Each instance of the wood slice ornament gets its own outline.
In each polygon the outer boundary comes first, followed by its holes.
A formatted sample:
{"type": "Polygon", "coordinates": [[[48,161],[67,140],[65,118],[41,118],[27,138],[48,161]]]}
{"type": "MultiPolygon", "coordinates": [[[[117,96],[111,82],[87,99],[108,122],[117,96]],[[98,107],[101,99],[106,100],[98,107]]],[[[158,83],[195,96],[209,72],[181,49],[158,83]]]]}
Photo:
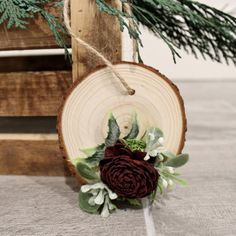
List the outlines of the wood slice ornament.
{"type": "MultiPolygon", "coordinates": [[[[99,67],[81,80],[76,81],[67,94],[58,116],[58,129],[60,145],[66,159],[70,168],[75,175],[75,169],[71,162],[74,158],[83,157],[84,155],[81,149],[92,147],[104,142],[108,129],[107,124],[109,113],[112,112],[116,118],[121,130],[121,137],[125,136],[130,129],[132,118],[132,114],[136,111],[140,130],[139,134],[140,138],[147,128],[152,127],[158,127],[163,131],[165,140],[164,147],[175,154],[180,154],[184,146],[186,127],[186,118],[183,100],[177,87],[168,79],[156,70],[146,65],[128,62],[115,63],[114,67],[119,73],[135,91],[135,94],[131,96],[126,93],[118,80],[107,66],[99,67]]],[[[86,182],[79,176],[79,183],[86,182]]]]}

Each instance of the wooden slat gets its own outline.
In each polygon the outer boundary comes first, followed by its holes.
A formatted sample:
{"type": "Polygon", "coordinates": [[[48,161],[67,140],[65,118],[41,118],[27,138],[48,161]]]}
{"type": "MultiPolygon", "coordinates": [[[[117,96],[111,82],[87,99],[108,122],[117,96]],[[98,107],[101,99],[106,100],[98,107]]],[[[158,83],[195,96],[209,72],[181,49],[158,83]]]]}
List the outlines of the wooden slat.
{"type": "MultiPolygon", "coordinates": [[[[0,50],[5,50],[24,49],[47,48],[57,48],[59,47],[56,42],[54,37],[51,32],[47,23],[41,16],[37,16],[33,19],[29,20],[29,24],[27,25],[27,29],[21,29],[15,28],[7,29],[6,24],[4,24],[0,25],[0,50]]],[[[57,12],[52,8],[51,8],[53,12],[52,12],[55,16],[59,16],[61,12],[57,12]]],[[[67,42],[71,42],[70,41],[67,36],[67,42]]]]}
{"type": "Polygon", "coordinates": [[[48,141],[38,140],[40,141],[17,140],[0,140],[0,175],[23,175],[46,176],[57,176],[70,175],[68,170],[65,164],[60,151],[59,150],[58,143],[54,140],[48,141]]]}
{"type": "Polygon", "coordinates": [[[67,71],[59,71],[55,72],[37,72],[15,73],[0,73],[0,116],[53,116],[57,114],[58,108],[67,89],[71,84],[71,73],[67,71]]]}
{"type": "MultiPolygon", "coordinates": [[[[95,1],[81,0],[71,0],[71,18],[72,30],[82,39],[94,47],[105,56],[112,61],[121,61],[121,35],[119,25],[115,17],[110,15],[99,12],[95,1]]],[[[98,65],[104,64],[105,63],[98,58],[92,53],[88,52],[84,47],[79,45],[75,40],[72,40],[73,66],[73,80],[75,80],[91,71],[93,69],[98,65]]],[[[107,0],[108,3],[113,3],[117,1],[107,0]]]]}
{"type": "Polygon", "coordinates": [[[12,57],[0,58],[0,73],[7,72],[12,72],[31,71],[42,71],[69,70],[71,69],[71,65],[69,61],[70,60],[66,60],[64,55],[56,55],[54,56],[38,56],[18,57],[12,57]]]}
{"type": "Polygon", "coordinates": [[[2,139],[2,135],[10,134],[9,135],[13,136],[14,133],[14,135],[21,134],[30,134],[35,136],[35,134],[42,134],[40,135],[49,134],[55,134],[56,132],[56,127],[57,117],[53,116],[48,117],[46,116],[39,116],[41,117],[36,116],[18,117],[13,116],[11,117],[0,117],[0,139],[2,139]]]}

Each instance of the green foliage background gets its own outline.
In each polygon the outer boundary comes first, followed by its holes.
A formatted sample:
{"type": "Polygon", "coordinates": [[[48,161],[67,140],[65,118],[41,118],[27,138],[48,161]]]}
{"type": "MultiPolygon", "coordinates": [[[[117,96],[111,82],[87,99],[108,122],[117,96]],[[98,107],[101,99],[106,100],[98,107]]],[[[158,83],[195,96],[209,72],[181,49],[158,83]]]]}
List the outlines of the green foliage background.
{"type": "MultiPolygon", "coordinates": [[[[139,53],[139,48],[143,46],[142,44],[140,28],[141,25],[149,29],[154,34],[165,42],[171,50],[174,61],[176,61],[176,57],[180,57],[179,52],[181,48],[197,57],[200,53],[204,58],[208,57],[213,60],[219,62],[226,61],[226,63],[232,62],[236,65],[236,18],[228,14],[207,5],[191,0],[121,0],[123,8],[119,9],[111,5],[105,0],[94,0],[101,12],[112,15],[118,19],[121,31],[127,29],[131,38],[135,39],[138,45],[137,50],[139,62],[143,62],[139,53]],[[125,5],[130,7],[132,14],[125,11],[125,5]],[[132,27],[127,20],[133,20],[132,27]]],[[[48,24],[59,46],[67,48],[64,37],[65,31],[64,27],[57,18],[44,9],[44,5],[46,4],[56,8],[61,12],[64,1],[40,0],[0,0],[0,23],[7,22],[8,28],[16,27],[24,29],[27,28],[28,20],[38,14],[42,16],[48,24]]]]}

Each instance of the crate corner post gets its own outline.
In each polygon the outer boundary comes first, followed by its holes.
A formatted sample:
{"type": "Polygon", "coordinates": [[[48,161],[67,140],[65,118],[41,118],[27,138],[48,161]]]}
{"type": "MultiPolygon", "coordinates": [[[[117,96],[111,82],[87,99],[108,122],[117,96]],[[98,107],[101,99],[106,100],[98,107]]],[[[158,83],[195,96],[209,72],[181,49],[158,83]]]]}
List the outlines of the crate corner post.
{"type": "MultiPolygon", "coordinates": [[[[73,32],[86,42],[95,48],[105,56],[105,57],[113,62],[121,60],[122,55],[121,34],[117,20],[114,16],[111,16],[105,13],[101,13],[98,8],[95,0],[71,0],[71,25],[73,32]]],[[[92,53],[87,50],[80,45],[78,43],[75,39],[72,39],[72,49],[73,71],[73,80],[79,79],[95,68],[95,67],[104,63],[92,53]]],[[[106,2],[119,6],[119,3],[110,0],[106,2]]]]}

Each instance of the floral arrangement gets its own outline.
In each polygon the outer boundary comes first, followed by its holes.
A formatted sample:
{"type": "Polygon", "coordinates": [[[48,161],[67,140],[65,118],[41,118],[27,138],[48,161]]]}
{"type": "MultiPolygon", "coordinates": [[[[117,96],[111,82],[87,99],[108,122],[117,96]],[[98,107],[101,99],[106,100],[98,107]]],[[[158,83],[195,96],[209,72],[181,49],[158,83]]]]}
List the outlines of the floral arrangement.
{"type": "Polygon", "coordinates": [[[120,137],[121,133],[117,121],[111,112],[108,122],[109,131],[104,143],[92,148],[81,150],[85,153],[86,157],[82,158],[76,158],[73,162],[79,175],[85,179],[87,184],[81,186],[79,193],[79,205],[81,209],[89,213],[94,213],[101,214],[101,216],[106,217],[116,209],[122,206],[138,207],[142,207],[142,198],[149,197],[151,204],[154,203],[157,197],[157,192],[163,193],[167,189],[173,188],[174,183],[185,185],[185,181],[179,178],[180,174],[175,171],[175,168],[182,166],[188,161],[188,154],[175,155],[164,148],[163,144],[164,140],[163,132],[159,129],[154,127],[147,129],[140,139],[137,139],[139,132],[139,127],[136,113],[134,114],[130,132],[124,137],[120,137]]]}

